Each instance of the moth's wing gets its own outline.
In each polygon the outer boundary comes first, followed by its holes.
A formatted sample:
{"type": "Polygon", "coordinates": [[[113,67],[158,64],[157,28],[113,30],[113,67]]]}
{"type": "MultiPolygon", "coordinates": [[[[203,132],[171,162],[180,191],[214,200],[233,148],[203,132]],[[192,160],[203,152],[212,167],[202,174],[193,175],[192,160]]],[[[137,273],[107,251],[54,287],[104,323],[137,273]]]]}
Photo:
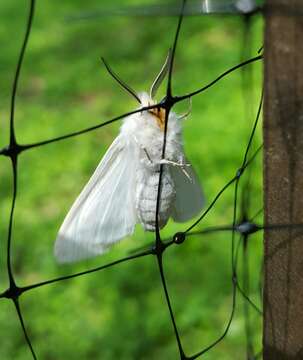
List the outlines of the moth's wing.
{"type": "MultiPolygon", "coordinates": [[[[204,198],[201,186],[194,170],[192,166],[186,167],[186,171],[190,178],[190,181],[188,178],[178,167],[173,166],[170,168],[172,177],[174,182],[176,193],[176,197],[174,205],[172,211],[172,218],[177,222],[184,222],[191,219],[199,213],[203,207],[204,203],[204,198]]],[[[187,160],[186,163],[190,163],[187,160]]]]}
{"type": "Polygon", "coordinates": [[[55,256],[59,262],[71,262],[101,254],[107,250],[111,245],[124,237],[133,233],[136,222],[136,215],[134,202],[135,194],[136,152],[137,152],[136,145],[123,135],[119,135],[112,144],[104,156],[91,178],[78,197],[68,213],[59,231],[55,245],[55,256]]]}

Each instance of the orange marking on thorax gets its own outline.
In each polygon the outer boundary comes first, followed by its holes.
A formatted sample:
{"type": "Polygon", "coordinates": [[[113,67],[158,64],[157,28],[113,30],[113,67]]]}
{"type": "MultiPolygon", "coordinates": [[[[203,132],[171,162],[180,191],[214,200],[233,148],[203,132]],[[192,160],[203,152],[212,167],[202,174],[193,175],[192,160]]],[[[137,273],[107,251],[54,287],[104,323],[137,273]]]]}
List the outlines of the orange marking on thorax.
{"type": "Polygon", "coordinates": [[[161,108],[157,108],[149,110],[149,114],[150,113],[156,117],[156,120],[158,125],[162,131],[164,131],[165,123],[165,109],[161,108]]]}

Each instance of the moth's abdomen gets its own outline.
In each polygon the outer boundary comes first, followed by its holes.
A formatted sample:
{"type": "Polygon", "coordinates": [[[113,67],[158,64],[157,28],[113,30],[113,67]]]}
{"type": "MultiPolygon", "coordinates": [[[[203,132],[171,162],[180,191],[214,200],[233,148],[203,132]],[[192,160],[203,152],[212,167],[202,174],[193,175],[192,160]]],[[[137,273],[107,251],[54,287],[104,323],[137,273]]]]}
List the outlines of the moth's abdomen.
{"type": "MultiPolygon", "coordinates": [[[[159,172],[148,172],[140,169],[137,173],[137,186],[136,207],[138,219],[146,231],[155,231],[156,227],[155,219],[156,219],[157,194],[158,190],[159,172]]],[[[175,199],[175,191],[173,181],[168,169],[164,169],[162,176],[161,197],[158,216],[159,227],[162,228],[166,225],[171,213],[171,209],[175,199]]]]}

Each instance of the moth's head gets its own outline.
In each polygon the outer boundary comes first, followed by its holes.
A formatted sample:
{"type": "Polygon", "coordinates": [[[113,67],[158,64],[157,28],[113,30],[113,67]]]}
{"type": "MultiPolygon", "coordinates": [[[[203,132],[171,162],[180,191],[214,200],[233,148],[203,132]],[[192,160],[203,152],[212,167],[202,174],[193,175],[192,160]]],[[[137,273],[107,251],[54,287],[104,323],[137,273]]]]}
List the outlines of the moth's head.
{"type": "MultiPolygon", "coordinates": [[[[164,131],[165,121],[165,109],[161,107],[156,107],[145,111],[152,115],[151,121],[156,121],[156,123],[162,131],[163,129],[164,131]]],[[[145,108],[157,104],[157,101],[151,97],[148,93],[144,92],[138,94],[138,95],[140,99],[141,108],[145,108]]]]}
{"type": "Polygon", "coordinates": [[[165,109],[160,107],[161,108],[156,108],[149,110],[149,113],[152,114],[155,119],[157,123],[157,124],[162,131],[164,131],[165,123],[165,109]]]}
{"type": "MultiPolygon", "coordinates": [[[[166,75],[168,71],[171,59],[171,52],[169,51],[164,64],[153,82],[151,87],[149,93],[143,92],[138,94],[129,86],[120,79],[112,70],[102,57],[102,60],[106,68],[110,74],[129,94],[133,96],[140,105],[140,108],[151,106],[156,104],[155,98],[156,94],[166,75]]],[[[165,118],[165,109],[161,107],[157,107],[152,109],[147,110],[155,119],[160,129],[164,130],[165,118]]]]}

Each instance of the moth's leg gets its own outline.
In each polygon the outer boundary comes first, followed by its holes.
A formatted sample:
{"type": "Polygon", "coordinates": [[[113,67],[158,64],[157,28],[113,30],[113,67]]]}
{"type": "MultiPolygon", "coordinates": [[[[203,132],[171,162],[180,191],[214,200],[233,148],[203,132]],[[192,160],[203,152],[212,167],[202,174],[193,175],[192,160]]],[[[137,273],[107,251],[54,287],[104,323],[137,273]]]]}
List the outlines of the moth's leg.
{"type": "Polygon", "coordinates": [[[183,114],[178,117],[178,120],[182,120],[188,116],[190,114],[192,110],[192,100],[193,99],[189,98],[189,107],[186,113],[183,114]]]}
{"type": "Polygon", "coordinates": [[[149,154],[148,153],[146,148],[142,146],[142,144],[137,140],[136,136],[133,135],[133,138],[136,143],[139,147],[145,154],[150,163],[153,164],[153,162],[149,154]]]}
{"type": "Polygon", "coordinates": [[[185,168],[191,166],[191,164],[188,164],[184,162],[184,157],[181,156],[180,158],[180,162],[177,162],[166,159],[161,159],[159,162],[159,164],[165,164],[174,166],[179,167],[186,177],[192,182],[192,180],[190,176],[187,172],[185,168]]]}
{"type": "Polygon", "coordinates": [[[183,161],[179,162],[177,162],[165,159],[161,159],[159,162],[159,164],[166,164],[175,166],[180,167],[182,168],[187,166],[191,166],[191,164],[184,163],[183,161]]]}
{"type": "Polygon", "coordinates": [[[183,168],[183,167],[190,166],[192,165],[190,164],[186,164],[184,160],[185,160],[183,156],[180,156],[179,161],[179,162],[174,161],[166,159],[161,159],[159,162],[159,164],[167,164],[183,168]]]}
{"type": "Polygon", "coordinates": [[[153,164],[153,162],[146,149],[146,147],[145,149],[142,145],[142,149],[146,155],[146,156],[151,164],[153,164]]]}

